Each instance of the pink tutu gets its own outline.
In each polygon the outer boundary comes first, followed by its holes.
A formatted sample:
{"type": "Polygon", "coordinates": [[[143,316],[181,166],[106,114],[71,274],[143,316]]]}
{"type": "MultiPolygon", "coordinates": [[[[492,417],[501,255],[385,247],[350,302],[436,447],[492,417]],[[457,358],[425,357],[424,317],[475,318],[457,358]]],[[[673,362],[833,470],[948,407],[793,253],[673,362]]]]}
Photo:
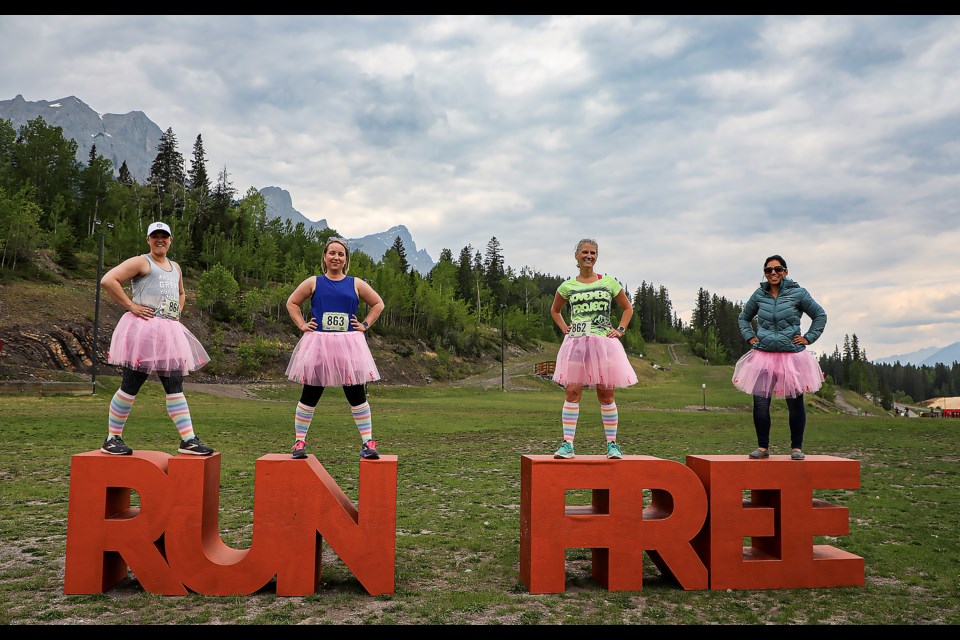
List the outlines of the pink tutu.
{"type": "Polygon", "coordinates": [[[292,353],[286,372],[287,377],[292,381],[307,385],[328,387],[356,385],[378,380],[380,376],[364,336],[361,331],[331,332],[314,331],[306,333],[302,336],[292,353]]]}
{"type": "Polygon", "coordinates": [[[752,349],[739,359],[735,366],[732,381],[736,388],[751,395],[767,397],[796,397],[819,390],[824,380],[824,375],[814,354],[808,350],[796,352],[770,352],[752,349]]]}
{"type": "Polygon", "coordinates": [[[629,361],[620,340],[601,336],[590,335],[574,337],[566,335],[557,354],[555,369],[552,379],[560,385],[580,384],[588,388],[603,387],[626,387],[637,383],[638,378],[629,361]]]}
{"type": "Polygon", "coordinates": [[[113,333],[108,358],[109,363],[148,373],[157,373],[163,375],[174,373],[187,375],[192,371],[200,368],[209,362],[209,356],[197,338],[180,322],[176,320],[155,317],[144,319],[128,311],[122,316],[113,333]]]}

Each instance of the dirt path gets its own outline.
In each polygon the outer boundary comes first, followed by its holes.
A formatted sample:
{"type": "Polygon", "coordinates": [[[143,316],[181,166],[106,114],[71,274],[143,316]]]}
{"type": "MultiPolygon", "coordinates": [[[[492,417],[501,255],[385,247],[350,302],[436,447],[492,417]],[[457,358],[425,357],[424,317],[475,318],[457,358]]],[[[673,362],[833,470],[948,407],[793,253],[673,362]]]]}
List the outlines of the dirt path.
{"type": "Polygon", "coordinates": [[[682,361],[676,353],[675,348],[676,344],[668,344],[668,351],[673,360],[675,364],[683,365],[687,363],[682,361]]]}
{"type": "Polygon", "coordinates": [[[848,413],[853,415],[857,415],[857,409],[843,398],[843,397],[839,392],[835,396],[835,403],[848,413]]]}
{"type": "Polygon", "coordinates": [[[262,399],[255,393],[245,385],[241,384],[198,383],[187,383],[185,382],[183,386],[185,391],[190,392],[194,391],[224,397],[246,399],[262,399]]]}
{"type": "Polygon", "coordinates": [[[473,387],[481,387],[485,389],[498,388],[502,385],[505,390],[515,389],[523,386],[522,382],[526,379],[535,377],[533,373],[535,363],[551,359],[543,353],[533,354],[515,355],[513,360],[509,354],[503,367],[498,363],[478,374],[456,382],[456,386],[473,387]]]}

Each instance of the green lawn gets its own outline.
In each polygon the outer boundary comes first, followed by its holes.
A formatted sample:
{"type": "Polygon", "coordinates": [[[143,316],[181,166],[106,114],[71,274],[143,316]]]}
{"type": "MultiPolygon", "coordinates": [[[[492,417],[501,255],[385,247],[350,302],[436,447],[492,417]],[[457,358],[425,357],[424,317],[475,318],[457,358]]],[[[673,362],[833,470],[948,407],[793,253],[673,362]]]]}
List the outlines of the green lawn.
{"type": "MultiPolygon", "coordinates": [[[[957,468],[960,420],[891,418],[875,407],[874,415],[861,417],[809,408],[805,452],[857,459],[861,464],[861,489],[827,492],[822,497],[850,509],[850,534],[828,543],[865,558],[864,587],[743,592],[684,591],[647,561],[642,592],[607,592],[590,578],[589,550],[568,550],[566,592],[531,596],[519,578],[520,455],[552,453],[560,441],[561,390],[551,383],[528,377],[506,390],[464,386],[396,387],[369,385],[374,432],[382,453],[399,456],[395,595],[371,597],[329,549],[324,550],[323,582],[318,593],[304,597],[276,597],[271,585],[247,597],[161,596],[147,593],[131,578],[102,595],[64,596],[63,585],[67,504],[71,455],[99,448],[106,432],[107,407],[118,380],[107,376],[95,397],[0,397],[2,500],[0,507],[2,598],[0,624],[813,624],[951,625],[960,622],[960,555],[956,532],[960,508],[957,468]]],[[[659,371],[649,364],[669,365],[666,353],[653,349],[635,362],[641,382],[616,394],[620,413],[619,439],[626,454],[643,454],[683,462],[688,454],[748,453],[755,445],[749,399],[730,385],[731,367],[706,367],[693,358],[659,371]]],[[[254,463],[263,454],[290,451],[298,386],[283,383],[259,390],[261,400],[238,400],[200,393],[187,393],[195,426],[202,439],[222,453],[220,526],[224,542],[239,549],[251,545],[254,463]]],[[[309,447],[352,499],[356,500],[359,439],[342,392],[329,388],[320,403],[309,434],[309,447]]],[[[176,452],[177,434],[164,410],[161,385],[150,380],[137,399],[123,437],[134,448],[176,452]]],[[[603,436],[596,396],[585,392],[576,441],[578,454],[603,453],[603,436]]],[[[790,450],[785,405],[774,403],[773,453],[790,450]]]]}

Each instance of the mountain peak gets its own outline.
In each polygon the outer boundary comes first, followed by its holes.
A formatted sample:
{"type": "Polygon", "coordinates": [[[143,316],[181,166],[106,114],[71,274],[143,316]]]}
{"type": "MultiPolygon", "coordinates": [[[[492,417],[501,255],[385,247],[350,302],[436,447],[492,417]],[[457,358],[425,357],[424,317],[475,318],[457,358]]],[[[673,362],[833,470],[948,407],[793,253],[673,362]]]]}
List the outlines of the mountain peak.
{"type": "Polygon", "coordinates": [[[0,100],[0,117],[10,121],[16,131],[41,116],[48,126],[61,128],[64,138],[74,140],[77,144],[77,160],[85,165],[88,160],[90,151],[95,143],[97,152],[113,164],[114,175],[118,174],[120,166],[125,162],[133,177],[141,183],[146,183],[163,130],[140,112],[133,112],[124,115],[112,114],[99,114],[76,96],[70,95],[54,101],[26,101],[20,93],[13,100],[0,100]]]}
{"type": "Polygon", "coordinates": [[[933,367],[940,363],[949,367],[952,363],[960,361],[960,342],[956,342],[944,347],[927,347],[905,354],[899,354],[876,360],[877,364],[894,364],[898,362],[902,365],[925,366],[933,367]]]}
{"type": "Polygon", "coordinates": [[[268,218],[279,218],[284,221],[290,220],[293,226],[303,222],[305,228],[320,231],[327,229],[328,225],[325,219],[314,221],[309,219],[293,207],[291,194],[282,188],[274,186],[268,186],[259,190],[265,201],[267,208],[266,214],[268,218]]]}
{"type": "MultiPolygon", "coordinates": [[[[48,126],[61,128],[64,138],[77,142],[77,160],[83,164],[87,163],[92,146],[96,143],[97,153],[113,163],[115,177],[124,162],[134,179],[146,184],[163,130],[141,111],[132,111],[125,114],[98,113],[76,96],[70,95],[51,102],[44,100],[28,101],[18,93],[12,100],[0,100],[0,118],[9,120],[16,131],[38,117],[42,117],[48,126]]],[[[408,229],[403,225],[396,225],[384,232],[350,240],[351,244],[376,260],[381,259],[397,237],[401,238],[410,266],[422,274],[428,273],[435,263],[425,250],[418,250],[408,229]]],[[[315,221],[308,218],[293,207],[291,193],[279,187],[269,186],[259,190],[267,204],[267,216],[290,220],[295,225],[302,222],[306,228],[321,231],[329,227],[325,218],[315,221]]]]}
{"type": "Polygon", "coordinates": [[[395,240],[399,238],[404,249],[407,261],[412,269],[425,276],[429,273],[436,263],[424,249],[418,249],[409,231],[403,224],[394,226],[383,232],[372,234],[358,238],[347,238],[348,242],[353,249],[359,250],[365,253],[375,260],[379,260],[393,245],[395,240]]]}

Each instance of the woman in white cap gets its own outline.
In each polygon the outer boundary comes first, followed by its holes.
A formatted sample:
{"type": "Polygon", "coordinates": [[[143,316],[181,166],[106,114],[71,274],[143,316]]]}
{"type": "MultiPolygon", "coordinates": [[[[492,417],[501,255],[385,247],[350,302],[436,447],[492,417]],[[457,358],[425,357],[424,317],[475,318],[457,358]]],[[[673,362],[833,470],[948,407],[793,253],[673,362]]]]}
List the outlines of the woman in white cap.
{"type": "Polygon", "coordinates": [[[122,433],[136,396],[151,373],[157,374],[165,390],[166,410],[180,434],[179,453],[204,456],[212,454],[213,449],[203,444],[194,431],[188,405],[183,390],[183,376],[207,364],[209,356],[195,336],[180,322],[185,296],[181,268],[167,257],[172,241],[172,231],[166,223],[157,221],[149,225],[147,232],[148,253],[130,258],[105,273],[100,283],[108,295],[127,310],[114,330],[107,362],[122,367],[122,383],[110,402],[108,422],[108,436],[100,449],[103,453],[128,456],[133,450],[123,442],[122,433]],[[131,282],[132,298],[126,294],[122,283],[131,282]]]}

